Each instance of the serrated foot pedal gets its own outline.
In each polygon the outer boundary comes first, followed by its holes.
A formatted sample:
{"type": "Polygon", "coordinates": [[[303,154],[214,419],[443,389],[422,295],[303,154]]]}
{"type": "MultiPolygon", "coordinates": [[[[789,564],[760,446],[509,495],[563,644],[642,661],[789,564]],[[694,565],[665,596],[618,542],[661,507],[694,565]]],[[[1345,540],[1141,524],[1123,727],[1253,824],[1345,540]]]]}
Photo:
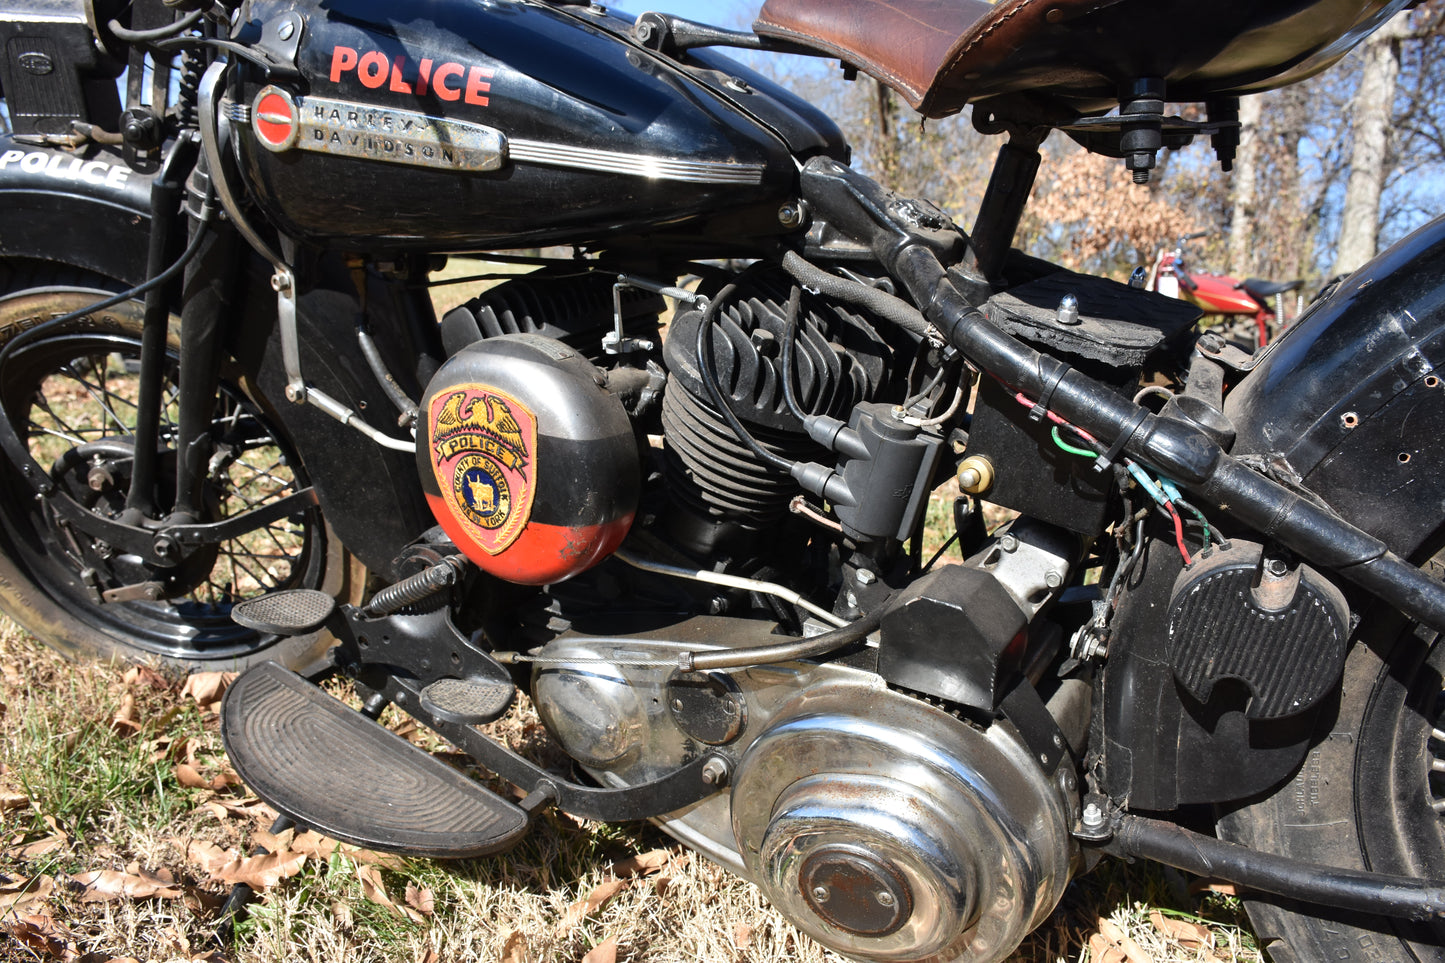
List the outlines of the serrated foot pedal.
{"type": "Polygon", "coordinates": [[[329,618],[336,608],[336,600],[325,592],[309,589],[294,589],[275,592],[240,602],[234,605],[231,611],[231,619],[242,626],[266,633],[287,636],[303,635],[316,630],[329,618]]]}
{"type": "Polygon", "coordinates": [[[226,692],[222,710],[222,738],[235,771],[260,798],[296,822],[341,841],[372,849],[433,858],[458,858],[491,854],[511,847],[529,830],[529,816],[521,809],[275,663],[264,663],[243,673],[226,692]]]}
{"type": "Polygon", "coordinates": [[[516,690],[510,682],[442,678],[422,689],[420,700],[423,708],[444,721],[464,725],[477,725],[492,721],[503,715],[510,706],[516,690]]]}

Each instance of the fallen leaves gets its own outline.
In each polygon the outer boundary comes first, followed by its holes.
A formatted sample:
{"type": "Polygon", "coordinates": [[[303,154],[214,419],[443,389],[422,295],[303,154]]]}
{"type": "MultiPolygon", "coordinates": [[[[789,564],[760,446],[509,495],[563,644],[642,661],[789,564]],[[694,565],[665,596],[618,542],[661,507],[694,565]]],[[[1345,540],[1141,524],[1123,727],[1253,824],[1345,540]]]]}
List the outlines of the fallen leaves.
{"type": "Polygon", "coordinates": [[[73,874],[68,878],[80,888],[79,898],[81,902],[107,902],[122,899],[145,899],[149,898],[170,899],[178,898],[184,895],[183,890],[177,886],[174,877],[166,870],[162,869],[153,873],[141,869],[138,864],[132,863],[124,871],[104,870],[73,874]]]}
{"type": "Polygon", "coordinates": [[[525,935],[520,931],[514,931],[509,934],[504,943],[499,963],[527,963],[529,950],[525,935]]]}
{"type": "Polygon", "coordinates": [[[234,672],[200,672],[189,675],[181,691],[181,696],[193,699],[204,712],[219,712],[221,700],[225,691],[239,674],[234,672]]]}
{"type": "Polygon", "coordinates": [[[1158,957],[1145,949],[1140,941],[1148,943],[1169,960],[1186,958],[1204,963],[1221,963],[1211,951],[1215,948],[1215,934],[1206,926],[1170,915],[1155,909],[1149,912],[1148,919],[1153,932],[1135,927],[1140,939],[1133,938],[1113,919],[1099,918],[1096,931],[1088,939],[1089,963],[1154,963],[1158,957]]]}
{"type": "Polygon", "coordinates": [[[34,877],[10,880],[0,875],[0,915],[26,912],[43,903],[53,894],[55,887],[55,880],[46,874],[34,877]]]}
{"type": "Polygon", "coordinates": [[[569,907],[558,924],[558,929],[564,932],[570,930],[590,914],[596,911],[629,885],[629,880],[613,880],[603,883],[591,890],[586,897],[569,907]]]}
{"type": "Polygon", "coordinates": [[[1215,940],[1213,933],[1203,925],[1168,916],[1156,909],[1150,912],[1149,917],[1151,923],[1162,935],[1188,949],[1209,949],[1214,946],[1215,940]]]}
{"type": "Polygon", "coordinates": [[[582,963],[615,963],[618,949],[618,940],[614,937],[609,937],[589,951],[582,959],[582,963]]]}
{"type": "Polygon", "coordinates": [[[271,888],[281,880],[296,875],[303,867],[308,857],[303,853],[288,851],[245,857],[233,850],[223,850],[214,843],[196,840],[187,849],[187,858],[200,867],[212,880],[232,884],[241,883],[259,891],[271,888]]]}

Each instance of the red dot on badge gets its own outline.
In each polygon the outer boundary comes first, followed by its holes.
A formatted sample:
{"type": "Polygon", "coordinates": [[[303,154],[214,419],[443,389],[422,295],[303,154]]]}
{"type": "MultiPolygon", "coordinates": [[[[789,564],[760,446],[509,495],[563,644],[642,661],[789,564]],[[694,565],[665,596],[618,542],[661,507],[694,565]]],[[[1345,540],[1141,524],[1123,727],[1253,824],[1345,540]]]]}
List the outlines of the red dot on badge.
{"type": "Polygon", "coordinates": [[[296,121],[291,103],[284,97],[276,93],[269,93],[258,101],[255,108],[255,128],[259,136],[273,146],[284,145],[296,132],[296,121]]]}

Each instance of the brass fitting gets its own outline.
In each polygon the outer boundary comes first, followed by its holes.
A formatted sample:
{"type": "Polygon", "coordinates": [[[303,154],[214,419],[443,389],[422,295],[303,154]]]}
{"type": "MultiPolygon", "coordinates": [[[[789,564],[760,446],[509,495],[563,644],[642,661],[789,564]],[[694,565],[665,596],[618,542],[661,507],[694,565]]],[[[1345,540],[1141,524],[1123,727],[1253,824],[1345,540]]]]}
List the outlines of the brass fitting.
{"type": "Polygon", "coordinates": [[[980,455],[971,455],[959,464],[957,475],[960,490],[971,495],[979,495],[991,488],[995,479],[994,467],[987,457],[980,455]]]}

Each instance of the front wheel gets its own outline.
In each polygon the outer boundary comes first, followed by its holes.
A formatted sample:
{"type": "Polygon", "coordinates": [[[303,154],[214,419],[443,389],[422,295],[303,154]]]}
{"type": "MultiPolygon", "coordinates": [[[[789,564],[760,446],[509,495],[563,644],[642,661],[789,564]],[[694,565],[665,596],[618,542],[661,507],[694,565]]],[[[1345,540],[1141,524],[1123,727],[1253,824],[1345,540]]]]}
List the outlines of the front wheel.
{"type": "MultiPolygon", "coordinates": [[[[1234,810],[1219,821],[1220,836],[1255,848],[1328,865],[1422,878],[1445,878],[1445,771],[1445,712],[1445,646],[1435,634],[1392,613],[1367,617],[1346,664],[1337,717],[1321,719],[1313,749],[1293,781],[1270,796],[1234,810]]],[[[1392,963],[1445,960],[1445,925],[1428,926],[1270,899],[1246,904],[1260,938],[1276,963],[1309,963],[1321,960],[1365,960],[1392,963]]],[[[1438,578],[1445,569],[1445,555],[1437,554],[1426,567],[1438,578]]]]}
{"type": "MultiPolygon", "coordinates": [[[[354,580],[349,559],[314,507],[200,550],[176,568],[160,571],[63,521],[37,497],[12,464],[0,467],[0,608],[41,640],[69,655],[151,662],[178,670],[237,669],[271,658],[299,668],[317,659],[329,641],[321,633],[286,639],[240,627],[229,618],[234,603],[278,589],[315,588],[342,596],[354,580]]],[[[30,453],[57,485],[92,512],[114,518],[125,508],[135,428],[142,303],[131,301],[87,315],[13,352],[0,383],[0,402],[30,453]]],[[[307,484],[303,466],[276,422],[256,403],[235,371],[224,369],[211,423],[213,450],[204,487],[205,523],[223,519],[284,498],[307,484]]],[[[0,345],[35,325],[99,301],[117,286],[63,267],[35,262],[0,262],[0,345]]],[[[157,501],[163,511],[174,490],[177,371],[171,356],[163,382],[157,501]]]]}

